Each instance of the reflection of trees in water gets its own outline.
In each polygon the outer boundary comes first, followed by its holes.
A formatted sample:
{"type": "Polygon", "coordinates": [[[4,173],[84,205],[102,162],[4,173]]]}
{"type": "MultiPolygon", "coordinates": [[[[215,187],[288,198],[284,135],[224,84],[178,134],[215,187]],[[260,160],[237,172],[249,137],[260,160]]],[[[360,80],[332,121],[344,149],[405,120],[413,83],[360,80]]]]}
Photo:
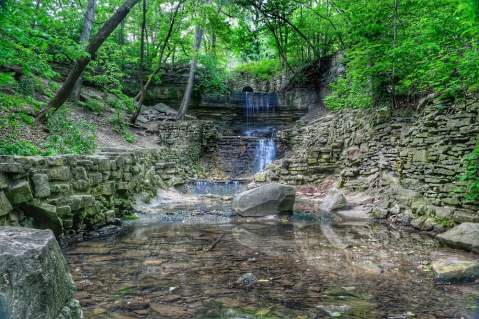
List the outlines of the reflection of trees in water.
{"type": "MultiPolygon", "coordinates": [[[[329,299],[325,299],[329,289],[354,286],[362,302],[371,302],[381,314],[387,313],[389,307],[395,311],[416,307],[418,312],[427,310],[429,306],[442,310],[446,307],[441,301],[440,291],[421,274],[409,272],[415,267],[411,254],[411,242],[404,246],[396,233],[385,230],[378,231],[371,226],[331,225],[329,230],[349,247],[345,248],[331,243],[324,231],[325,225],[309,221],[280,224],[277,220],[270,223],[238,224],[226,226],[208,225],[151,225],[134,228],[127,234],[110,239],[80,243],[69,255],[76,281],[83,292],[88,291],[96,305],[115,308],[115,298],[125,287],[129,287],[122,299],[128,301],[145,298],[157,302],[164,302],[165,298],[177,296],[179,305],[194,305],[194,309],[214,300],[229,300],[240,305],[259,306],[265,304],[302,310],[313,309],[320,303],[329,302],[344,304],[352,301],[340,299],[336,294],[329,299]],[[243,273],[252,272],[259,279],[269,279],[268,283],[260,283],[250,291],[231,286],[243,273]],[[213,250],[206,249],[223,234],[225,235],[213,250]],[[422,300],[427,296],[431,296],[430,300],[422,300]]],[[[450,295],[450,302],[457,302],[457,295],[450,295]]]]}

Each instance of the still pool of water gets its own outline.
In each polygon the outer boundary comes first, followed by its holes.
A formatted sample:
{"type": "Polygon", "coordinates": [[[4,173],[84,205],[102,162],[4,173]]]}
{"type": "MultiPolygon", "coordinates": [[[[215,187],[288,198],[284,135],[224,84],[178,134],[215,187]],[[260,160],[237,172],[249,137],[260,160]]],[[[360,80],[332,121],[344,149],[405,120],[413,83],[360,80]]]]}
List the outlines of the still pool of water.
{"type": "Polygon", "coordinates": [[[85,318],[336,318],[475,318],[479,297],[478,284],[460,285],[435,285],[430,267],[431,253],[448,253],[432,239],[400,230],[392,230],[380,225],[356,224],[323,225],[315,218],[305,218],[305,214],[298,214],[296,218],[285,220],[277,219],[258,221],[231,220],[220,224],[171,223],[167,224],[156,221],[133,223],[121,233],[110,237],[81,242],[66,249],[65,253],[78,288],[77,296],[85,311],[85,318]],[[336,240],[331,240],[331,233],[343,244],[338,245],[336,240]],[[238,279],[243,276],[249,277],[249,282],[238,279]]]}

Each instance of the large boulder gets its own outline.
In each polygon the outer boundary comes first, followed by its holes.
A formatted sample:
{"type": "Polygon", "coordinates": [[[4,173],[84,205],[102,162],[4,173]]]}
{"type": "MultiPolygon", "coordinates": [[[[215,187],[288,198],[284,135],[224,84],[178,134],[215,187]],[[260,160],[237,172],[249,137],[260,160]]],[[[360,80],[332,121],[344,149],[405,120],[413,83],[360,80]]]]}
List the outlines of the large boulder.
{"type": "Polygon", "coordinates": [[[442,256],[436,260],[432,261],[432,268],[436,276],[436,281],[443,283],[456,283],[473,281],[479,278],[479,259],[472,259],[471,257],[455,256],[442,256]]]}
{"type": "Polygon", "coordinates": [[[272,183],[240,193],[233,199],[233,208],[240,216],[247,217],[261,217],[274,214],[283,213],[288,213],[293,211],[296,190],[295,187],[276,183],[272,183]]]}
{"type": "Polygon", "coordinates": [[[43,230],[15,227],[0,227],[0,318],[11,319],[74,319],[81,318],[81,310],[78,301],[73,298],[75,287],[68,270],[67,264],[53,233],[49,230],[43,230]]]}
{"type": "Polygon", "coordinates": [[[479,253],[479,223],[463,223],[441,234],[437,235],[437,238],[446,244],[453,247],[467,250],[472,251],[479,253]]]}

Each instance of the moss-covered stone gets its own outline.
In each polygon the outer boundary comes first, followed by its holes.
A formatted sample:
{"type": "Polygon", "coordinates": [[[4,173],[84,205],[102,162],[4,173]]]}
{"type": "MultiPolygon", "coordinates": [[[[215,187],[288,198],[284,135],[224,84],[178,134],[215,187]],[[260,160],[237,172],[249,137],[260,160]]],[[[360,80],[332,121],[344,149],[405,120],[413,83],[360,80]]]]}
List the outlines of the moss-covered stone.
{"type": "Polygon", "coordinates": [[[10,202],[14,205],[20,204],[28,202],[33,199],[33,196],[32,191],[28,182],[29,181],[19,180],[21,181],[16,181],[11,184],[8,191],[7,196],[10,202]]]}
{"type": "Polygon", "coordinates": [[[40,198],[45,198],[49,196],[50,196],[51,192],[48,175],[44,174],[34,174],[31,179],[32,179],[33,187],[34,189],[35,197],[40,198]]]}

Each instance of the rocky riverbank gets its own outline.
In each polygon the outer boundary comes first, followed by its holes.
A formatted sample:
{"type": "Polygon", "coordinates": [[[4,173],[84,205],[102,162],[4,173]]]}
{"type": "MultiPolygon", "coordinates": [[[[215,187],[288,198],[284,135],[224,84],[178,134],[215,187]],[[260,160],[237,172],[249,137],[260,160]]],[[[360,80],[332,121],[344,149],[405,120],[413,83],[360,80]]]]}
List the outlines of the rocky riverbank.
{"type": "Polygon", "coordinates": [[[455,105],[446,105],[436,102],[419,111],[411,110],[394,111],[388,110],[378,110],[337,112],[324,115],[309,123],[300,123],[290,130],[284,130],[279,134],[290,149],[288,154],[269,168],[268,172],[257,175],[255,180],[260,181],[270,180],[299,185],[317,185],[330,176],[336,176],[339,186],[353,190],[368,191],[379,199],[375,212],[375,216],[412,225],[420,230],[433,230],[442,231],[445,227],[466,222],[479,223],[478,203],[467,200],[464,183],[459,180],[464,171],[463,159],[473,149],[477,142],[479,105],[475,100],[455,105]]]}

